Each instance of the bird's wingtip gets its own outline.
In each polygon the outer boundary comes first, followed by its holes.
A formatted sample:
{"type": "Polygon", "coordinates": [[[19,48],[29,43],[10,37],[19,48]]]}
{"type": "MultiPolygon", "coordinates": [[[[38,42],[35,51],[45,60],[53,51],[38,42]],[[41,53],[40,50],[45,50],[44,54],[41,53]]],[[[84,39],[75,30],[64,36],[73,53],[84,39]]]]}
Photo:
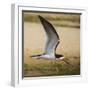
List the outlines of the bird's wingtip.
{"type": "Polygon", "coordinates": [[[39,19],[41,20],[45,20],[42,16],[38,15],[39,19]]]}
{"type": "Polygon", "coordinates": [[[43,18],[39,15],[38,16],[39,18],[43,18]]]}

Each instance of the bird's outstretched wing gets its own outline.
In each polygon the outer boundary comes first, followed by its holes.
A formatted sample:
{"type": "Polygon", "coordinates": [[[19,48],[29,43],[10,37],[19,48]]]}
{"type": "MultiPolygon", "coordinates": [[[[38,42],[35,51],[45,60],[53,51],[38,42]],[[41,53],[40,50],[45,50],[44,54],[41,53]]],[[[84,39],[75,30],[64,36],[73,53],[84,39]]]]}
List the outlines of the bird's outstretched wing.
{"type": "Polygon", "coordinates": [[[39,16],[41,22],[44,28],[47,38],[45,49],[45,54],[52,55],[56,56],[55,55],[56,48],[59,43],[59,37],[55,29],[52,24],[45,19],[43,17],[39,16]]]}

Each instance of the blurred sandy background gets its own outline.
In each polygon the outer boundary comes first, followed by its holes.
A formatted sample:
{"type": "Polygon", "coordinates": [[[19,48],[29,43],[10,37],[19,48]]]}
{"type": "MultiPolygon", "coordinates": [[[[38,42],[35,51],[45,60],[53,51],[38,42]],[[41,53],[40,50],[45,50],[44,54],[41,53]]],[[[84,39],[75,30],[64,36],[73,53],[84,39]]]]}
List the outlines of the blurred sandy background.
{"type": "MultiPolygon", "coordinates": [[[[36,55],[42,53],[43,53],[43,52],[45,45],[45,41],[46,37],[45,34],[44,29],[38,17],[38,15],[40,15],[50,22],[52,23],[56,30],[58,34],[60,39],[60,43],[57,48],[56,53],[61,54],[63,54],[65,57],[66,58],[70,59],[73,62],[71,63],[76,65],[80,63],[80,15],[78,14],[73,14],[67,13],[69,14],[61,13],[54,13],[56,14],[50,13],[35,13],[29,12],[25,12],[23,13],[24,25],[24,58],[25,70],[28,72],[26,74],[25,72],[25,76],[30,76],[30,73],[27,71],[31,71],[30,70],[32,67],[29,68],[29,70],[27,70],[26,67],[27,69],[29,64],[30,67],[31,64],[36,65],[35,63],[39,63],[44,62],[43,64],[47,62],[43,60],[39,62],[40,61],[34,61],[36,60],[32,61],[34,60],[29,56],[34,55],[36,55]],[[69,58],[73,58],[75,60],[72,60],[69,58]]],[[[38,70],[36,71],[37,73],[33,72],[35,70],[31,70],[32,71],[31,76],[37,76],[41,75],[42,77],[42,74],[38,74],[38,70]]],[[[80,69],[80,68],[81,67],[77,68],[80,69]]],[[[47,75],[49,74],[44,74],[47,75]]]]}

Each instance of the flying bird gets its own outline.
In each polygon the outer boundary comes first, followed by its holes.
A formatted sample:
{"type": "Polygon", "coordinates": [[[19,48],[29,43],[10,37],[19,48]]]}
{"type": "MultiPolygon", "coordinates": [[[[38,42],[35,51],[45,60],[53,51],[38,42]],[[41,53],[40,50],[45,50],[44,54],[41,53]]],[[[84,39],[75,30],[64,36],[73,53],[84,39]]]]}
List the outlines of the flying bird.
{"type": "Polygon", "coordinates": [[[33,58],[40,59],[40,58],[54,60],[60,60],[64,58],[64,56],[62,55],[56,54],[56,49],[58,45],[60,42],[59,36],[56,31],[52,24],[41,16],[40,15],[38,16],[41,22],[41,23],[43,26],[46,36],[47,40],[46,38],[46,43],[44,53],[39,55],[35,55],[31,56],[33,58]]]}

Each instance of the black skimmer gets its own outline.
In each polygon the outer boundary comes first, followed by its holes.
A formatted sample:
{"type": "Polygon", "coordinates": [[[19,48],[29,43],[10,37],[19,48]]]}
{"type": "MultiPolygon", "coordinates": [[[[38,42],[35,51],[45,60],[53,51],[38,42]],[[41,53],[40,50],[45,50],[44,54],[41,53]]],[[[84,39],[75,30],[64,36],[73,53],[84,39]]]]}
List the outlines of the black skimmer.
{"type": "Polygon", "coordinates": [[[56,54],[56,49],[58,45],[60,42],[59,36],[56,31],[52,24],[41,16],[39,16],[39,18],[42,24],[46,34],[47,39],[46,40],[46,44],[45,49],[43,54],[39,55],[34,55],[30,57],[34,58],[39,59],[41,58],[44,59],[57,60],[61,60],[65,57],[62,55],[56,54]]]}

